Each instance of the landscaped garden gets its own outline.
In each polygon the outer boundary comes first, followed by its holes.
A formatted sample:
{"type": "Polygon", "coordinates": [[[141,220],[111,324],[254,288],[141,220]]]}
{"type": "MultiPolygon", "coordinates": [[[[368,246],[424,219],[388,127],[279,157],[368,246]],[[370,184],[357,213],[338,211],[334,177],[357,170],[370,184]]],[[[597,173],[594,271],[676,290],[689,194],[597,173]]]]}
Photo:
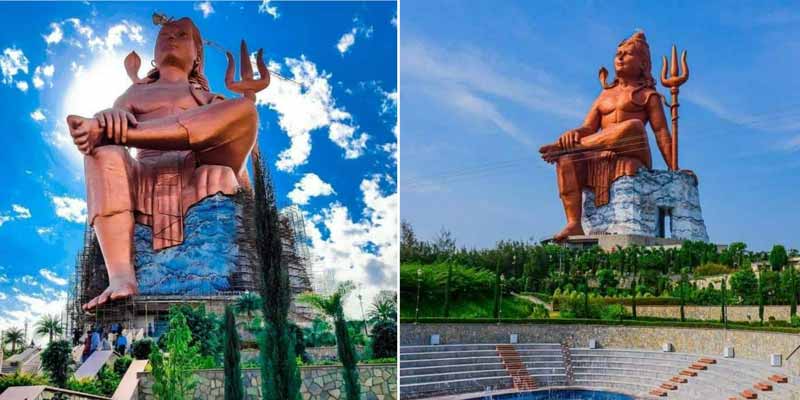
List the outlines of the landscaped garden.
{"type": "Polygon", "coordinates": [[[770,252],[749,251],[744,243],[735,243],[723,248],[708,243],[687,241],[678,247],[649,247],[632,246],[605,253],[598,247],[574,249],[552,244],[544,245],[501,240],[493,249],[458,249],[450,233],[444,230],[432,242],[417,239],[411,226],[404,222],[402,227],[401,256],[401,318],[405,321],[527,321],[533,323],[553,323],[605,321],[620,324],[675,325],[775,330],[800,332],[800,318],[796,315],[800,277],[791,261],[799,253],[776,244],[770,252]],[[732,306],[753,306],[754,312],[743,321],[730,319],[732,306]],[[674,317],[641,314],[649,305],[675,309],[674,317]],[[689,308],[715,307],[715,317],[695,318],[689,315],[689,308]],[[782,306],[788,308],[784,319],[765,315],[765,307],[782,306]]]}

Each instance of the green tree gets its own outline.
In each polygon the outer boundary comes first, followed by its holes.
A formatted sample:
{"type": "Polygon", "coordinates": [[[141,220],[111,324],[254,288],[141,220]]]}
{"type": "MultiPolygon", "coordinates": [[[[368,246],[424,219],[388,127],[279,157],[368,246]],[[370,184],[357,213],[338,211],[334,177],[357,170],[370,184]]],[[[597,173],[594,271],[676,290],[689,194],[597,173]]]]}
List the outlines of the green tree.
{"type": "Polygon", "coordinates": [[[11,328],[5,332],[4,337],[4,344],[11,344],[11,353],[16,355],[16,350],[17,346],[22,347],[25,345],[25,341],[24,334],[23,330],[18,328],[11,328]]]}
{"type": "Polygon", "coordinates": [[[42,369],[46,372],[53,384],[59,387],[65,387],[66,383],[72,372],[74,362],[72,358],[72,348],[70,342],[65,340],[59,340],[55,341],[51,341],[41,353],[41,361],[42,369]]]}
{"type": "Polygon", "coordinates": [[[292,293],[289,285],[288,262],[283,256],[283,240],[280,234],[290,228],[282,223],[278,210],[274,188],[271,178],[260,157],[258,152],[254,152],[252,162],[254,170],[254,185],[256,245],[261,263],[261,284],[262,312],[264,320],[264,328],[261,335],[260,357],[261,361],[262,391],[263,398],[269,400],[292,400],[299,399],[301,381],[295,353],[295,337],[291,334],[288,316],[292,293]]]}
{"type": "Polygon", "coordinates": [[[186,318],[178,308],[174,307],[170,311],[170,317],[169,328],[165,334],[166,353],[162,353],[157,346],[153,346],[150,356],[150,363],[152,367],[152,374],[154,379],[153,392],[157,400],[184,400],[191,397],[199,381],[193,370],[201,361],[200,349],[198,344],[192,344],[192,334],[188,326],[186,318]]]}
{"type": "Polygon", "coordinates": [[[257,293],[249,292],[245,292],[237,298],[233,305],[236,313],[247,316],[248,319],[252,319],[255,314],[262,308],[262,301],[261,297],[257,293]]]}
{"type": "Polygon", "coordinates": [[[758,284],[757,288],[758,304],[759,308],[758,309],[760,323],[763,327],[764,319],[764,291],[762,283],[762,276],[763,270],[762,273],[759,274],[757,282],[758,284]]]}
{"type": "Polygon", "coordinates": [[[778,271],[784,268],[788,263],[788,255],[786,250],[784,246],[780,245],[774,245],[769,255],[769,263],[773,271],[778,271]]]}
{"type": "Polygon", "coordinates": [[[61,335],[64,331],[63,327],[61,323],[56,316],[50,315],[46,315],[36,323],[34,333],[38,336],[49,336],[48,343],[53,341],[53,335],[61,335]]]}
{"type": "Polygon", "coordinates": [[[397,329],[395,321],[385,321],[374,325],[371,332],[372,339],[371,343],[372,349],[372,356],[375,358],[391,358],[396,357],[397,341],[397,329]]]}
{"type": "Polygon", "coordinates": [[[348,281],[340,284],[332,295],[328,296],[323,296],[318,294],[308,293],[301,296],[300,300],[315,308],[328,317],[333,319],[337,343],[337,350],[338,358],[343,366],[342,374],[345,390],[347,400],[359,400],[361,390],[358,375],[356,351],[349,335],[343,309],[343,304],[347,296],[353,289],[353,284],[348,281]]]}
{"type": "Polygon", "coordinates": [[[371,324],[375,324],[389,321],[392,322],[396,322],[397,318],[397,300],[394,293],[384,292],[374,298],[370,308],[367,314],[368,322],[371,324]]]}
{"type": "Polygon", "coordinates": [[[500,304],[500,288],[501,280],[500,267],[500,263],[501,262],[497,261],[495,271],[494,295],[493,316],[494,320],[499,318],[500,304]]]}
{"type": "Polygon", "coordinates": [[[601,269],[597,271],[596,276],[600,290],[603,295],[606,295],[614,291],[619,284],[619,280],[613,270],[609,269],[601,269]]]}
{"type": "Polygon", "coordinates": [[[759,286],[758,279],[752,269],[741,269],[730,276],[730,285],[733,296],[740,299],[743,304],[754,304],[758,302],[758,290],[759,286]]]}
{"type": "Polygon", "coordinates": [[[225,381],[224,379],[224,396],[225,400],[242,400],[244,397],[244,390],[242,381],[241,360],[239,337],[236,324],[234,313],[231,306],[225,307],[225,325],[224,370],[225,381]]]}
{"type": "Polygon", "coordinates": [[[452,270],[453,268],[452,261],[448,260],[447,265],[448,263],[448,270],[446,283],[445,287],[444,310],[444,318],[449,318],[449,313],[450,287],[452,279],[452,270]]]}

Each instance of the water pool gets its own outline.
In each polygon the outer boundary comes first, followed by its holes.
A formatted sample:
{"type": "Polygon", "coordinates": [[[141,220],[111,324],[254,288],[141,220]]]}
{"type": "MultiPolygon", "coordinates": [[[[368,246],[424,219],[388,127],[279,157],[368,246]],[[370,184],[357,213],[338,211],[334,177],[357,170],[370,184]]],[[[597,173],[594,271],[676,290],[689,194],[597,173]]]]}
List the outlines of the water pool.
{"type": "Polygon", "coordinates": [[[552,390],[545,390],[523,393],[518,393],[490,396],[477,397],[473,400],[567,400],[634,400],[635,398],[629,395],[611,392],[579,389],[554,389],[552,390]]]}

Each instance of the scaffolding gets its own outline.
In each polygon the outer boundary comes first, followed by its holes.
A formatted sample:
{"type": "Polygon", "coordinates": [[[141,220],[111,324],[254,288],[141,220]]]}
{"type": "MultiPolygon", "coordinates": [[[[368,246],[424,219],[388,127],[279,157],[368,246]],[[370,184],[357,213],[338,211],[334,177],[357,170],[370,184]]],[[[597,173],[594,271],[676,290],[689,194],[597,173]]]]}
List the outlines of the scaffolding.
{"type": "Polygon", "coordinates": [[[308,247],[308,240],[305,229],[305,222],[298,206],[292,205],[281,210],[280,226],[282,243],[283,243],[282,258],[287,267],[292,295],[292,302],[291,311],[297,324],[309,324],[317,315],[312,308],[297,302],[297,298],[300,294],[313,291],[313,286],[311,280],[310,253],[308,247]]]}

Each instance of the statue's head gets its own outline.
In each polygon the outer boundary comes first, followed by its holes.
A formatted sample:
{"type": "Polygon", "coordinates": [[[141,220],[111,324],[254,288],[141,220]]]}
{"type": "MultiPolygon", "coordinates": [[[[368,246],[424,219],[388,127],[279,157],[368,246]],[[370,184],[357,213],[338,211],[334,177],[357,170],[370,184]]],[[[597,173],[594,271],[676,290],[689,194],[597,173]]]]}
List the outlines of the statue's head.
{"type": "Polygon", "coordinates": [[[199,30],[191,19],[185,17],[175,20],[169,20],[163,23],[156,40],[154,52],[154,68],[147,75],[151,82],[157,80],[159,76],[158,70],[160,66],[169,65],[184,69],[187,73],[189,82],[198,88],[209,91],[208,83],[203,71],[204,62],[203,41],[199,30]]]}
{"type": "Polygon", "coordinates": [[[655,81],[652,76],[651,70],[652,66],[649,48],[645,36],[643,32],[636,32],[629,38],[622,41],[618,46],[614,61],[615,70],[617,79],[622,78],[629,81],[638,82],[642,85],[650,87],[655,87],[655,81]]]}

